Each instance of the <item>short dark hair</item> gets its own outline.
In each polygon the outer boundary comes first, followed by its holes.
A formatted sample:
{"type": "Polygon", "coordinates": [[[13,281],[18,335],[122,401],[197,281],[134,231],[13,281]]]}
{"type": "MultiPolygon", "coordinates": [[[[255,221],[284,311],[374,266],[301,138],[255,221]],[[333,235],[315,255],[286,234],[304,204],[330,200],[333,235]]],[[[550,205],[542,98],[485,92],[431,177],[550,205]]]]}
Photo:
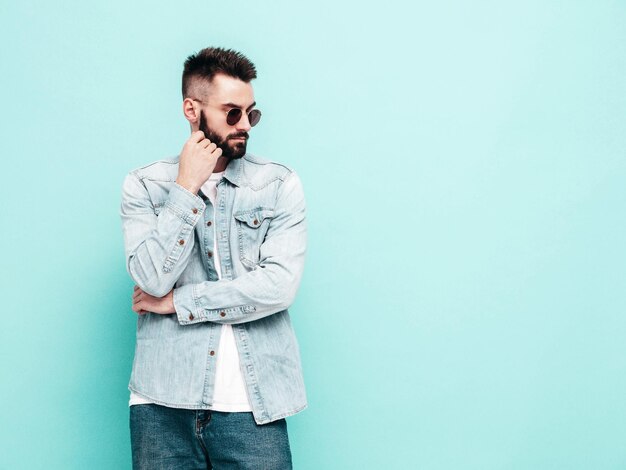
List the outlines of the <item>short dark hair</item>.
{"type": "Polygon", "coordinates": [[[182,77],[182,90],[183,98],[186,98],[192,79],[197,78],[205,79],[209,83],[217,73],[222,73],[241,80],[247,83],[256,78],[256,69],[253,63],[241,53],[233,50],[216,47],[209,47],[201,50],[197,53],[189,56],[184,63],[184,69],[182,77]]]}

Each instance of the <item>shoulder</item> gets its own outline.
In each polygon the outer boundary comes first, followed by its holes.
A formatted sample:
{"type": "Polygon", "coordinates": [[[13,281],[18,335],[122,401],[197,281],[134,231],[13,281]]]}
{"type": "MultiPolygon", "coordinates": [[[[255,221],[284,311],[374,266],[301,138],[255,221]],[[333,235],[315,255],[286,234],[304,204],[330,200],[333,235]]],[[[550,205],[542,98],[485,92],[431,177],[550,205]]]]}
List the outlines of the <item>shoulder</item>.
{"type": "Polygon", "coordinates": [[[155,181],[172,182],[176,180],[178,169],[179,157],[177,157],[158,160],[149,164],[131,170],[127,176],[129,177],[133,177],[141,181],[146,180],[155,181]]]}
{"type": "Polygon", "coordinates": [[[123,201],[132,201],[149,199],[154,200],[162,200],[166,198],[170,188],[173,186],[177,176],[179,158],[164,159],[136,168],[127,173],[122,184],[122,197],[123,201]]]}
{"type": "Polygon", "coordinates": [[[284,164],[255,155],[248,153],[242,157],[242,169],[243,185],[250,186],[254,188],[263,187],[275,182],[282,183],[288,179],[297,178],[297,176],[292,168],[284,164]]]}

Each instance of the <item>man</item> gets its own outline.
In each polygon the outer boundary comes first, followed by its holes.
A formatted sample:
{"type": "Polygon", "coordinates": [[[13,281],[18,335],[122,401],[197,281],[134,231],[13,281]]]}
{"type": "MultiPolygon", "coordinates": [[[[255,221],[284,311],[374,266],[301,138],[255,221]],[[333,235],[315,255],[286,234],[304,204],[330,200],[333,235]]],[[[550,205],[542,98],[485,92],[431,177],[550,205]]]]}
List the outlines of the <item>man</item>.
{"type": "Polygon", "coordinates": [[[294,299],[301,277],[306,246],[305,205],[300,179],[291,169],[247,153],[248,132],[260,119],[250,81],[257,77],[254,65],[241,53],[220,48],[206,48],[186,60],[183,75],[183,111],[192,131],[178,158],[158,161],[133,171],[124,180],[121,211],[128,271],[135,283],[132,308],[138,315],[136,348],[130,383],[130,427],[134,469],[240,468],[251,469],[291,469],[291,456],[285,419],[307,407],[298,347],[287,309],[294,299]]]}

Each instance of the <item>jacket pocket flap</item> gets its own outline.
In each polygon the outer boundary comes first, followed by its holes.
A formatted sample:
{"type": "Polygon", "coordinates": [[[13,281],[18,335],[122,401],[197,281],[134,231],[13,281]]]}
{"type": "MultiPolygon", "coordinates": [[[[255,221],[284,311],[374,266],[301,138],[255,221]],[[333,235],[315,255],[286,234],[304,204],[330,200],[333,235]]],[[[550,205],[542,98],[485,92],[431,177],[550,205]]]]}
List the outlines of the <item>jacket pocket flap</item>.
{"type": "Polygon", "coordinates": [[[265,219],[272,218],[275,210],[263,208],[256,208],[258,209],[246,210],[242,210],[234,213],[233,215],[235,219],[246,224],[247,225],[252,228],[258,228],[262,223],[265,219]]]}

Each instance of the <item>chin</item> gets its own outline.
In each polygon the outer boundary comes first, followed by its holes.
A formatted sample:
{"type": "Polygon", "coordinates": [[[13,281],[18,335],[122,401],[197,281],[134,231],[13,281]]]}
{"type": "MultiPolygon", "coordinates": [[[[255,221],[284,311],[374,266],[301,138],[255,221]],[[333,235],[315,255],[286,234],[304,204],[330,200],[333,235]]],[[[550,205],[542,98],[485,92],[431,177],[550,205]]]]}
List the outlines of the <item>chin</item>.
{"type": "Polygon", "coordinates": [[[244,143],[243,145],[239,144],[232,148],[231,147],[231,152],[232,158],[241,158],[246,152],[246,146],[244,143]]]}

